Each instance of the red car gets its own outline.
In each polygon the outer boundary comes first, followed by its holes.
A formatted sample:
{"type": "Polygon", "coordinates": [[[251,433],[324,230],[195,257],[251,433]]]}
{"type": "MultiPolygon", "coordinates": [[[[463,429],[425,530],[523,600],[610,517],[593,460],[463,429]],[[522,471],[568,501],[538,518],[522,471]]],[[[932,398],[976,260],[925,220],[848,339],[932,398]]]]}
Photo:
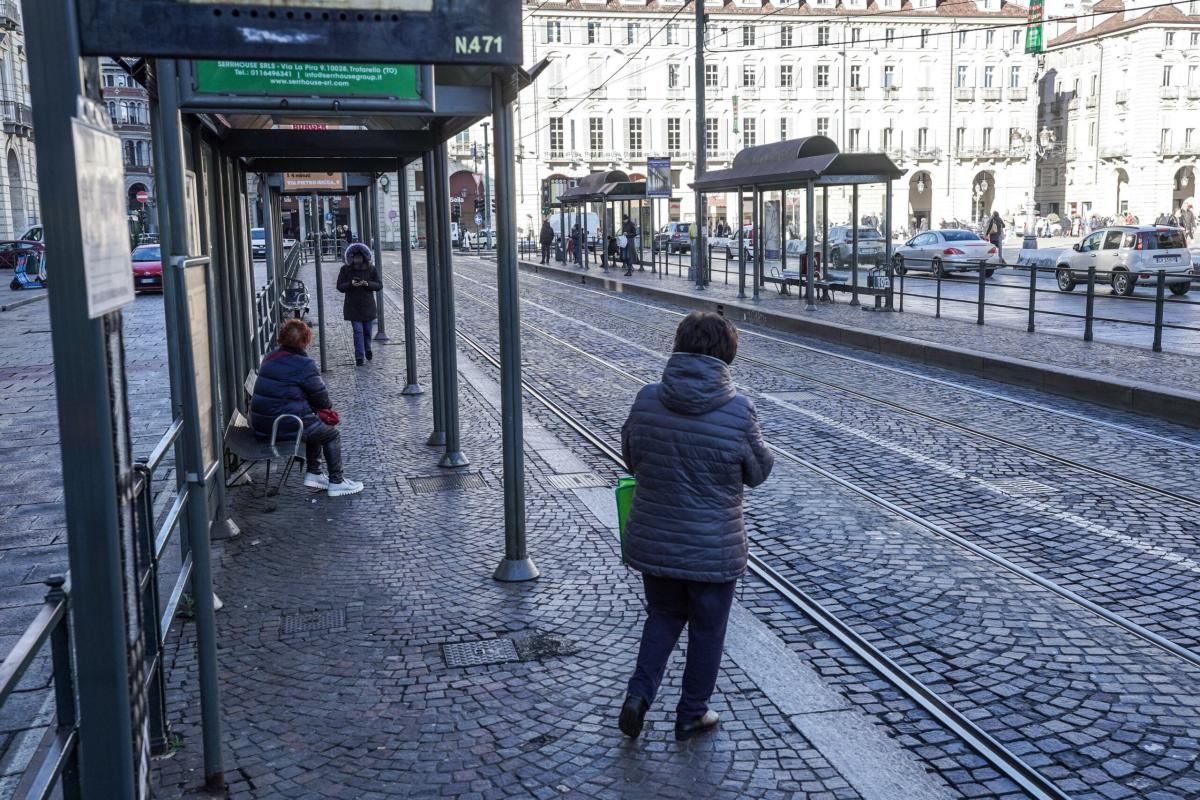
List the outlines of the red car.
{"type": "Polygon", "coordinates": [[[0,267],[11,270],[15,269],[18,258],[24,255],[29,255],[35,253],[42,258],[44,254],[44,246],[41,242],[21,240],[0,241],[0,267]]]}
{"type": "Polygon", "coordinates": [[[163,291],[163,275],[161,261],[160,244],[148,244],[136,247],[132,254],[132,269],[135,292],[140,293],[150,291],[159,292],[163,291]]]}

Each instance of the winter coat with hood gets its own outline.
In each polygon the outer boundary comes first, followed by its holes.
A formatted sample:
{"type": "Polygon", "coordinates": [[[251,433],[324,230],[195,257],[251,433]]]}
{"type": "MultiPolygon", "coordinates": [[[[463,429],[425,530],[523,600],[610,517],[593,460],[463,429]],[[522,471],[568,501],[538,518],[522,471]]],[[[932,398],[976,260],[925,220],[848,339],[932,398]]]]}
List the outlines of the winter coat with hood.
{"type": "Polygon", "coordinates": [[[742,512],[743,486],[759,486],[770,474],[774,460],[762,437],[753,401],[735,391],[727,364],[714,357],[676,352],[669,360],[660,382],[642,388],[622,429],[622,447],[627,466],[637,476],[637,488],[626,526],[624,551],[627,563],[641,572],[655,576],[711,583],[724,583],[740,578],[747,566],[747,543],[742,512]]]}
{"type": "Polygon", "coordinates": [[[343,313],[345,320],[362,322],[376,320],[378,313],[375,293],[382,290],[383,285],[378,272],[373,263],[373,256],[370,249],[361,243],[355,243],[346,248],[344,259],[344,265],[341,269],[337,281],[337,290],[345,294],[343,313]],[[351,264],[351,258],[356,251],[364,256],[364,264],[358,268],[351,264]],[[355,286],[351,283],[356,280],[365,281],[367,286],[355,286]]]}
{"type": "Polygon", "coordinates": [[[554,239],[554,231],[548,220],[544,221],[540,231],[540,244],[544,245],[553,243],[554,239]]]}
{"type": "MultiPolygon", "coordinates": [[[[315,410],[331,407],[329,395],[317,365],[303,349],[281,347],[266,356],[260,366],[250,405],[250,423],[258,438],[269,438],[272,426],[278,415],[291,414],[301,418],[305,437],[311,435],[321,424],[315,410]]],[[[277,441],[286,441],[295,434],[296,426],[293,420],[280,421],[277,441]]]]}

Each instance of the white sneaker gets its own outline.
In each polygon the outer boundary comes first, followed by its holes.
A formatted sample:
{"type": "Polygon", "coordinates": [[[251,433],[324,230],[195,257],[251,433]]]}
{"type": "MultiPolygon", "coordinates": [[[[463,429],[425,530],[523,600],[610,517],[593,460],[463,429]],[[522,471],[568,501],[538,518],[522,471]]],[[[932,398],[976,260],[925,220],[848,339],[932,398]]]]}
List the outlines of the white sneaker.
{"type": "Polygon", "coordinates": [[[306,472],[304,480],[304,486],[314,489],[324,490],[329,487],[329,480],[326,474],[308,473],[306,472]]]}
{"type": "Polygon", "coordinates": [[[363,483],[345,478],[339,483],[332,483],[328,484],[327,492],[329,496],[333,497],[356,494],[362,491],[364,487],[363,483]]]}

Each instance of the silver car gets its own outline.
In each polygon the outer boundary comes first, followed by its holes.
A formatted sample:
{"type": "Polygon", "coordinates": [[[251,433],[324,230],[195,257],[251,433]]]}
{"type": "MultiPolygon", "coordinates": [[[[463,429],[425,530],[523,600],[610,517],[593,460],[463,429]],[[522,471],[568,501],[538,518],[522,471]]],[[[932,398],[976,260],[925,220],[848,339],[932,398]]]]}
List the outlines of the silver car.
{"type": "Polygon", "coordinates": [[[1095,267],[1096,283],[1109,283],[1116,294],[1128,296],[1133,294],[1137,285],[1156,285],[1158,271],[1165,272],[1165,282],[1172,294],[1182,296],[1190,290],[1192,280],[1200,280],[1200,274],[1195,271],[1183,231],[1177,228],[1161,226],[1115,226],[1094,231],[1057,257],[1056,278],[1060,290],[1066,292],[1087,281],[1089,268],[1095,267]]]}
{"type": "Polygon", "coordinates": [[[981,263],[986,263],[985,276],[990,278],[998,266],[999,251],[995,246],[972,231],[960,229],[939,229],[920,233],[895,248],[893,263],[896,274],[902,275],[909,270],[928,270],[936,277],[943,277],[953,272],[979,271],[981,263]]]}

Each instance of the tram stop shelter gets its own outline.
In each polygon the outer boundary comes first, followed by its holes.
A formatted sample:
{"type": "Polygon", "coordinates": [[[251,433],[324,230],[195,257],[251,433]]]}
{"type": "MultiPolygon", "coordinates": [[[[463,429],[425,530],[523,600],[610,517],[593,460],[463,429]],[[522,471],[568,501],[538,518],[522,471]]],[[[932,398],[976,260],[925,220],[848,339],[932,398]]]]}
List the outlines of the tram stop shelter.
{"type": "MultiPolygon", "coordinates": [[[[885,153],[844,153],[826,136],[813,136],[746,148],[737,153],[730,168],[702,173],[691,185],[698,193],[737,192],[739,230],[743,214],[745,194],[749,193],[752,203],[752,223],[757,242],[761,242],[764,225],[764,195],[769,192],[780,192],[779,217],[781,269],[787,270],[787,227],[784,219],[787,191],[802,190],[805,195],[805,248],[800,270],[807,310],[814,309],[816,233],[815,210],[816,190],[821,189],[822,217],[822,264],[828,263],[828,190],[830,186],[852,186],[851,213],[853,228],[851,257],[853,304],[858,305],[859,278],[858,269],[859,186],[885,184],[884,231],[886,264],[891,265],[892,181],[904,174],[885,153]]],[[[757,300],[764,281],[765,246],[756,246],[754,250],[753,279],[753,297],[757,300]]],[[[739,297],[745,298],[746,248],[739,248],[739,297]]]]}
{"type": "MultiPolygon", "coordinates": [[[[579,180],[577,184],[559,195],[560,230],[567,236],[568,213],[572,208],[579,211],[579,219],[584,227],[584,241],[593,233],[598,234],[599,262],[607,267],[607,236],[621,234],[621,217],[627,214],[637,221],[638,228],[642,233],[638,242],[639,261],[647,226],[652,238],[656,227],[657,200],[668,200],[672,198],[651,195],[647,193],[648,183],[644,180],[632,181],[627,173],[619,170],[606,170],[591,173],[579,180]],[[587,231],[588,220],[587,211],[589,206],[600,208],[599,231],[587,231]]],[[[585,249],[584,259],[590,262],[590,251],[585,249]]],[[[562,261],[566,260],[565,248],[562,252],[562,261]]]]}
{"type": "MultiPolygon", "coordinates": [[[[447,141],[480,119],[493,119],[497,215],[505,508],[504,556],[493,577],[504,582],[538,577],[525,546],[513,102],[543,67],[522,70],[520,0],[344,0],[275,0],[268,5],[190,0],[40,0],[25,7],[44,225],[53,233],[54,276],[49,293],[70,573],[52,585],[43,609],[0,668],[0,708],[38,655],[51,651],[57,715],[17,791],[20,797],[149,798],[149,753],[169,747],[170,719],[183,711],[166,708],[164,643],[184,596],[193,601],[206,786],[220,790],[224,780],[210,540],[237,531],[225,501],[226,479],[239,465],[225,447],[239,416],[248,416],[247,388],[287,314],[280,304],[304,252],[283,246],[280,200],[285,193],[318,195],[324,187],[288,179],[297,174],[340,174],[339,193],[356,197],[358,229],[378,253],[376,198],[379,176],[420,160],[426,173],[427,251],[433,414],[429,443],[442,449],[439,466],[453,468],[468,463],[459,446],[455,318],[450,239],[447,141]],[[165,328],[173,421],[147,460],[133,461],[121,307],[133,300],[120,143],[100,100],[99,56],[112,57],[149,91],[162,252],[165,328]],[[249,238],[247,178],[256,173],[265,187],[266,282],[257,282],[249,238]]],[[[401,247],[407,393],[421,393],[416,357],[411,252],[401,247]]],[[[409,242],[408,213],[400,215],[402,242],[409,242]]],[[[318,328],[328,324],[318,290],[318,328]]],[[[315,250],[318,285],[323,281],[319,245],[315,250]]],[[[400,203],[408,205],[406,181],[400,180],[400,203]]]]}

